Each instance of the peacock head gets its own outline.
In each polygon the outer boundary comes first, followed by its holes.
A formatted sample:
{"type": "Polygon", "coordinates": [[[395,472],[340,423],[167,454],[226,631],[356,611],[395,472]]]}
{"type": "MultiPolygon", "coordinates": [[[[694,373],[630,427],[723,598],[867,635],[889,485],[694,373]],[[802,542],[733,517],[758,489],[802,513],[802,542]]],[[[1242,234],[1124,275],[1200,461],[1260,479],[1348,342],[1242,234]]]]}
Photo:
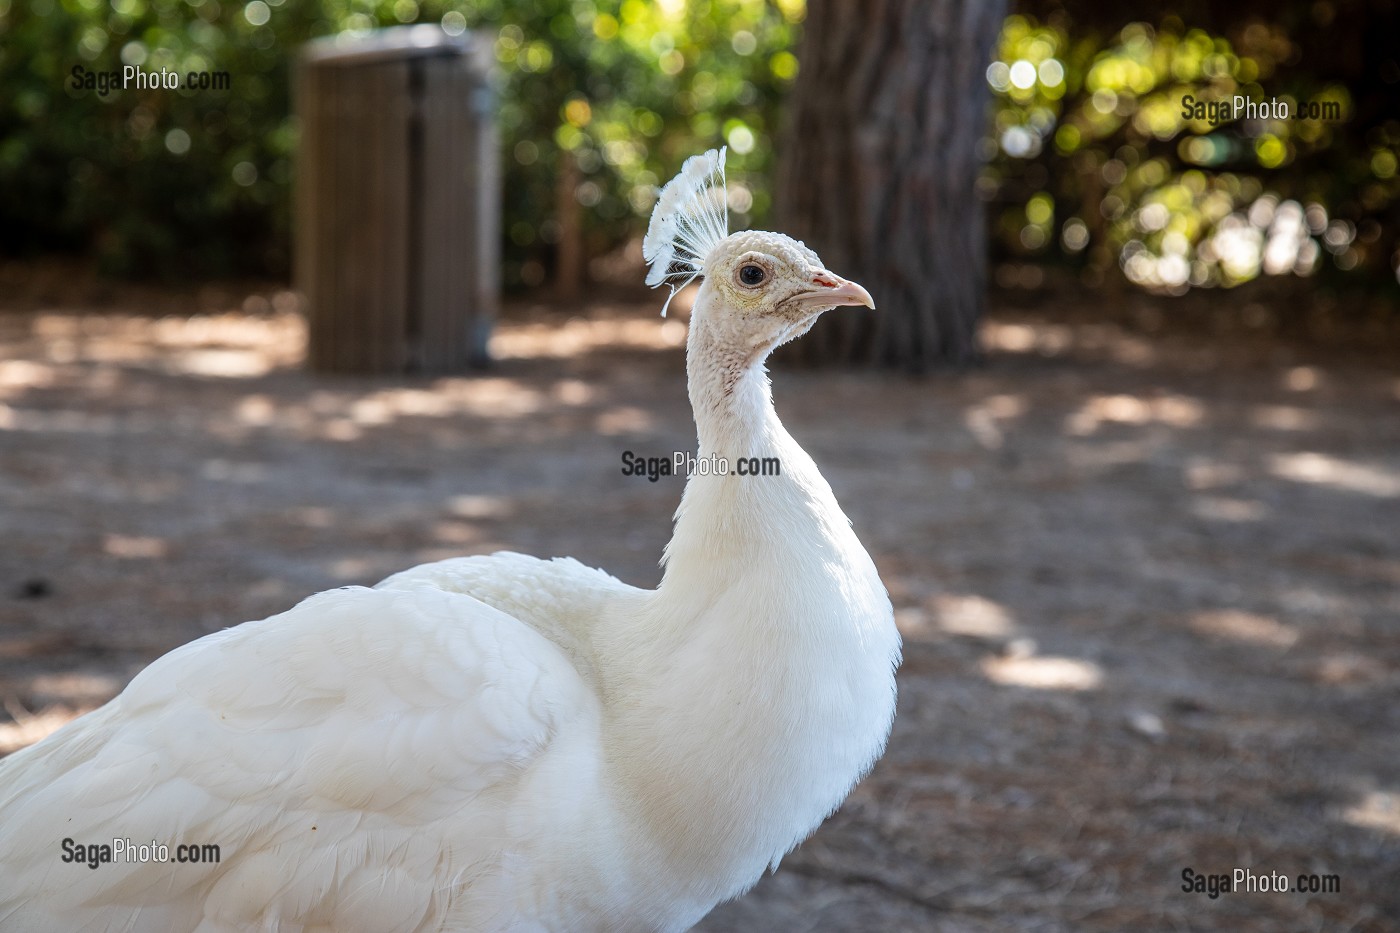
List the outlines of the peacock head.
{"type": "Polygon", "coordinates": [[[801,242],[781,234],[757,230],[728,234],[727,196],[724,177],[725,148],[689,158],[680,173],[661,190],[642,250],[649,265],[648,285],[669,285],[672,294],[700,277],[705,278],[695,312],[747,343],[764,345],[767,350],[807,332],[823,311],[842,305],[875,306],[866,289],[827,270],[816,253],[801,242]]]}
{"type": "Polygon", "coordinates": [[[746,231],[731,235],[715,246],[705,258],[705,282],[712,295],[711,306],[722,307],[727,315],[751,321],[758,325],[769,323],[784,330],[783,341],[807,331],[821,313],[837,306],[858,305],[873,308],[874,302],[866,289],[827,270],[815,252],[800,242],[782,234],[760,231],[746,231]]]}

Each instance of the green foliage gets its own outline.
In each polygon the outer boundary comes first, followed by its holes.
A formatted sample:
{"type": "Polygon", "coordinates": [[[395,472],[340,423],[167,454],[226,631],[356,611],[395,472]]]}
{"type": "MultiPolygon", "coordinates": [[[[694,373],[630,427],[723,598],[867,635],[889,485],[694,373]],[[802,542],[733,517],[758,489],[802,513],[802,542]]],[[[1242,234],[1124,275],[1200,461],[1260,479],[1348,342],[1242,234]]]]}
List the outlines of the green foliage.
{"type": "MultiPolygon", "coordinates": [[[[548,276],[561,235],[560,198],[578,201],[583,255],[600,256],[642,230],[655,190],[689,154],[726,142],[730,145],[731,207],[739,224],[762,223],[767,210],[781,100],[798,69],[792,52],[806,3],[799,0],[0,0],[0,249],[9,254],[58,249],[93,253],[106,270],[127,274],[287,273],[290,265],[291,181],[297,129],[290,115],[291,67],[298,46],[317,36],[421,21],[492,36],[498,65],[505,190],[505,276],[508,284],[537,284],[548,276]],[[229,89],[85,90],[72,86],[75,65],[92,74],[119,71],[127,64],[151,71],[228,73],[229,89]]],[[[1400,200],[1400,124],[1377,101],[1387,90],[1318,77],[1326,68],[1300,65],[1300,28],[1250,21],[1221,36],[1167,17],[1158,24],[1132,23],[1105,37],[1058,14],[1042,23],[1026,15],[1007,18],[988,78],[996,93],[995,123],[979,188],[993,204],[993,243],[999,255],[1080,263],[1092,280],[1117,267],[1135,283],[1163,291],[1238,283],[1265,273],[1368,272],[1393,281],[1394,219],[1400,200]],[[1238,96],[1318,109],[1314,118],[1221,118],[1216,108],[1238,96]],[[1188,94],[1201,107],[1183,114],[1188,94]]]]}
{"type": "Polygon", "coordinates": [[[494,36],[502,80],[500,112],[506,174],[507,281],[541,279],[560,231],[552,221],[561,153],[569,153],[581,171],[574,195],[585,208],[587,251],[596,255],[638,230],[655,186],[689,154],[728,140],[737,181],[735,207],[761,217],[767,206],[765,189],[743,187],[745,174],[769,172],[779,102],[797,67],[789,50],[803,12],[803,0],[708,0],[653,3],[636,0],[487,0],[472,3],[404,0],[36,0],[0,0],[0,88],[0,247],[9,253],[59,248],[94,252],[109,271],[129,274],[286,273],[289,264],[292,159],[297,135],[290,113],[291,69],[297,47],[318,35],[418,22],[440,22],[450,31],[479,28],[494,36]],[[229,73],[230,89],[124,89],[105,94],[72,86],[75,65],[92,72],[120,71],[125,64],[152,71],[229,73]]]}
{"type": "MultiPolygon", "coordinates": [[[[289,118],[288,62],[275,34],[250,22],[243,6],[208,0],[39,0],[23,5],[0,0],[6,42],[0,62],[0,84],[8,92],[0,107],[0,240],[7,251],[56,247],[94,250],[108,270],[129,273],[285,269],[292,151],[295,138],[289,118]],[[147,70],[229,72],[232,90],[167,89],[99,91],[76,88],[72,70],[119,72],[125,64],[147,70]]],[[[274,8],[280,35],[305,36],[331,27],[313,8],[288,3],[274,8]]]]}
{"type": "Polygon", "coordinates": [[[467,26],[497,29],[496,51],[504,82],[500,122],[504,138],[507,200],[507,281],[540,282],[561,232],[555,216],[560,159],[573,159],[581,175],[573,194],[583,207],[585,254],[598,256],[644,227],[657,187],[673,174],[686,157],[725,142],[730,146],[731,204],[740,225],[765,215],[769,207],[768,185],[745,185],[746,178],[771,172],[780,102],[797,69],[790,50],[805,7],[803,0],[707,0],[609,3],[590,0],[492,0],[466,10],[467,26]]]}
{"type": "Polygon", "coordinates": [[[1312,274],[1320,269],[1365,270],[1391,278],[1391,257],[1381,235],[1383,219],[1400,200],[1394,146],[1400,142],[1400,122],[1356,126],[1357,110],[1347,86],[1286,65],[1297,58],[1297,43],[1282,29],[1254,21],[1241,28],[1237,42],[1187,26],[1170,15],[1158,26],[1132,22],[1106,41],[1059,20],[1053,25],[1014,15],[1007,19],[987,78],[996,94],[995,128],[980,189],[994,204],[993,233],[1004,255],[1083,257],[1093,280],[1116,261],[1130,281],[1154,290],[1178,293],[1194,286],[1229,286],[1266,274],[1312,274]],[[1268,108],[1235,113],[1236,97],[1268,108]]]}

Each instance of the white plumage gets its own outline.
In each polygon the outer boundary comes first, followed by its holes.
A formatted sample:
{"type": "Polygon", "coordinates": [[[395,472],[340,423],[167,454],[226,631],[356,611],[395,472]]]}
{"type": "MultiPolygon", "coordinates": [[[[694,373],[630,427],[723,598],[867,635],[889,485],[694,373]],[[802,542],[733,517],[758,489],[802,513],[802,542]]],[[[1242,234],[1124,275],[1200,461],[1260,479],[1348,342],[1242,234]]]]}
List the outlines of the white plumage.
{"type": "Polygon", "coordinates": [[[651,265],[645,282],[654,288],[666,282],[671,288],[661,313],[664,318],[671,299],[681,289],[703,274],[705,258],[728,234],[728,208],[725,175],[726,146],[688,158],[678,175],[660,190],[643,245],[643,259],[651,265]]]}
{"type": "Polygon", "coordinates": [[[763,361],[774,346],[805,331],[822,311],[837,304],[872,304],[863,289],[824,270],[813,252],[780,234],[744,233],[721,238],[690,260],[706,273],[691,323],[687,368],[702,457],[778,457],[781,476],[694,476],[688,481],[658,589],[642,591],[567,559],[544,561],[509,553],[422,565],[369,588],[348,587],[315,595],[285,613],[202,638],[153,662],[112,702],[0,763],[0,930],[43,931],[621,931],[684,930],[721,901],[741,894],[817,826],[879,755],[891,724],[899,643],[885,589],[816,467],[782,426],[772,407],[763,361]],[[63,862],[63,841],[218,844],[218,864],[63,862]]]}

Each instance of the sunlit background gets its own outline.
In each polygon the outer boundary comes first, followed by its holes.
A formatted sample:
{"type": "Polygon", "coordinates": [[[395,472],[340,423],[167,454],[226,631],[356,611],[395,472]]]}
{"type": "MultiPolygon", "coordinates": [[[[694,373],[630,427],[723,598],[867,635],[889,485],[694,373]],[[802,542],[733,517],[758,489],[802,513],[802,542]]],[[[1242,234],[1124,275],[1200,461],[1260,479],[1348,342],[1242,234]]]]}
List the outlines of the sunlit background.
{"type": "MultiPolygon", "coordinates": [[[[1097,284],[1115,265],[1134,285],[1179,295],[1192,287],[1232,286],[1262,275],[1311,275],[1342,272],[1379,276],[1397,267],[1393,226],[1400,123],[1383,103],[1400,91],[1400,66],[1395,59],[1375,61],[1354,90],[1329,62],[1301,55],[1308,38],[1267,20],[1250,20],[1224,34],[1212,33],[1168,13],[1158,23],[1134,22],[1106,34],[1080,28],[1067,16],[1009,16],[987,78],[998,97],[994,137],[987,140],[982,192],[998,206],[997,245],[1009,255],[1064,258],[1083,268],[1087,281],[1097,284]],[[1281,104],[1262,116],[1216,117],[1216,102],[1232,104],[1235,97],[1281,104]]],[[[1334,4],[1321,2],[1283,16],[1301,15],[1317,46],[1337,42],[1334,4]]],[[[1358,49],[1343,42],[1340,47],[1360,65],[1358,49]]]]}
{"type": "MultiPolygon", "coordinates": [[[[94,257],[104,271],[130,275],[289,274],[291,163],[298,133],[290,112],[289,52],[312,37],[406,23],[439,23],[450,35],[479,29],[494,37],[508,198],[503,229],[506,287],[528,289],[551,281],[561,238],[573,238],[593,281],[615,274],[648,214],[656,187],[685,155],[724,142],[730,147],[730,206],[741,226],[767,219],[784,96],[796,76],[804,0],[624,0],[487,0],[471,3],[168,0],[0,0],[0,87],[0,245],[14,255],[60,250],[94,257]],[[109,72],[125,65],[230,73],[233,91],[99,93],[72,88],[73,66],[109,72]]],[[[1235,285],[1262,276],[1300,276],[1381,289],[1396,286],[1400,62],[1395,54],[1356,54],[1368,40],[1368,5],[1323,0],[1191,21],[1171,12],[1142,22],[1088,4],[1026,3],[1006,20],[985,77],[995,94],[978,191],[993,208],[991,231],[999,285],[1036,284],[1042,267],[1071,269],[1092,287],[1114,279],[1162,293],[1235,285]],[[1182,115],[1185,97],[1213,104],[1236,96],[1287,103],[1292,117],[1214,121],[1182,115]]]]}

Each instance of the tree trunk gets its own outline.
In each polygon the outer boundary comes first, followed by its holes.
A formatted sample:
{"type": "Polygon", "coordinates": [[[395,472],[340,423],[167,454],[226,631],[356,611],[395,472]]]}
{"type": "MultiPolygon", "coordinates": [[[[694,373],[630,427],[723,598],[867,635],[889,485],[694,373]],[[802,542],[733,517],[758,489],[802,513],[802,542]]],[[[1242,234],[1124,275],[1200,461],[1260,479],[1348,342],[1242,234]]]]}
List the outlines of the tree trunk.
{"type": "Polygon", "coordinates": [[[939,362],[967,362],[978,356],[976,326],[981,313],[986,265],[985,213],[974,188],[979,168],[978,143],[987,130],[989,91],[985,73],[1005,12],[1005,0],[809,0],[799,55],[801,69],[790,101],[777,189],[778,229],[805,240],[833,271],[866,285],[876,300],[879,312],[827,314],[807,337],[790,347],[796,359],[815,364],[868,364],[923,372],[939,362]]]}
{"type": "Polygon", "coordinates": [[[559,154],[559,168],[556,180],[556,221],[559,225],[554,274],[555,299],[566,304],[574,304],[579,300],[583,283],[583,251],[582,210],[576,194],[581,174],[573,151],[561,150],[559,154]]]}

